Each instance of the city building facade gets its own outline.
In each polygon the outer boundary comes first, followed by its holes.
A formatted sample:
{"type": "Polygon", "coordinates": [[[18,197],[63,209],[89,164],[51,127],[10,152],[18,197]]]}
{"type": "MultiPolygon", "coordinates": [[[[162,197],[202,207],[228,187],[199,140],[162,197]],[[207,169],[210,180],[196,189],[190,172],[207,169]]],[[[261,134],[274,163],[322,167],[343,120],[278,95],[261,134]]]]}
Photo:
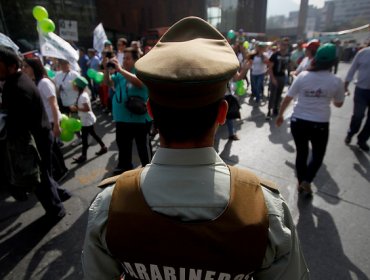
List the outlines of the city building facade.
{"type": "MultiPolygon", "coordinates": [[[[152,35],[157,30],[164,30],[180,19],[187,16],[197,16],[209,21],[225,35],[230,29],[238,31],[242,29],[246,32],[265,32],[266,24],[267,0],[255,1],[251,0],[136,0],[74,0],[0,0],[0,32],[8,36],[20,47],[22,52],[38,49],[38,40],[37,23],[32,14],[33,6],[40,5],[46,8],[49,14],[49,18],[54,21],[56,27],[54,32],[75,46],[91,47],[93,40],[93,30],[101,22],[109,39],[114,42],[120,37],[126,37],[129,41],[152,35]]],[[[158,36],[162,33],[158,31],[158,36]]]]}

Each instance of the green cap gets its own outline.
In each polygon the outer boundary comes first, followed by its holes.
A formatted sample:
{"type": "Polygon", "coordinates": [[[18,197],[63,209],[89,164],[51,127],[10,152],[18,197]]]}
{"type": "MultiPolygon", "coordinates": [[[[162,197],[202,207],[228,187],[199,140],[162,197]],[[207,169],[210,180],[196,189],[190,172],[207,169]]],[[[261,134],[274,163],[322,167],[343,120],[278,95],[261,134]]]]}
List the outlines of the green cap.
{"type": "Polygon", "coordinates": [[[322,63],[328,63],[333,62],[336,58],[336,47],[335,45],[330,43],[327,43],[319,47],[315,55],[315,62],[319,64],[322,63]]]}
{"type": "Polygon", "coordinates": [[[80,76],[76,78],[75,79],[73,82],[74,85],[82,89],[84,89],[88,84],[88,83],[87,79],[81,76],[80,76]]]}
{"type": "Polygon", "coordinates": [[[112,42],[110,40],[106,40],[104,43],[104,45],[112,45],[112,42]]]}
{"type": "Polygon", "coordinates": [[[238,60],[233,50],[223,35],[212,26],[201,18],[195,17],[187,17],[174,24],[162,37],[152,50],[136,62],[135,66],[137,71],[137,76],[148,86],[150,99],[159,104],[165,106],[181,108],[191,108],[204,106],[223,98],[226,91],[226,84],[235,74],[239,66],[238,60]]]}

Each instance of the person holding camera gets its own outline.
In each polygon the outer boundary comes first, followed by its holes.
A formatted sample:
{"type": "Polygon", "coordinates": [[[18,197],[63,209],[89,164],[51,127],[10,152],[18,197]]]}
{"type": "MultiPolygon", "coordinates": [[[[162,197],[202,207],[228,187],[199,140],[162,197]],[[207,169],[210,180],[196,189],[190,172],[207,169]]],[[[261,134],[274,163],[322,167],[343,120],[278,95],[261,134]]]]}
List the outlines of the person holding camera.
{"type": "Polygon", "coordinates": [[[117,166],[114,170],[113,174],[119,174],[125,171],[133,169],[132,158],[132,142],[135,141],[142,166],[145,166],[149,161],[149,155],[147,146],[148,142],[148,124],[151,120],[146,111],[142,112],[131,112],[127,106],[127,102],[130,97],[135,96],[141,98],[144,105],[148,98],[147,89],[141,81],[136,77],[134,65],[138,58],[138,52],[132,48],[126,48],[124,52],[123,69],[115,56],[109,60],[106,56],[103,63],[104,67],[104,82],[109,86],[114,86],[115,90],[112,96],[112,111],[113,119],[116,124],[116,141],[118,149],[118,162],[117,166]]]}

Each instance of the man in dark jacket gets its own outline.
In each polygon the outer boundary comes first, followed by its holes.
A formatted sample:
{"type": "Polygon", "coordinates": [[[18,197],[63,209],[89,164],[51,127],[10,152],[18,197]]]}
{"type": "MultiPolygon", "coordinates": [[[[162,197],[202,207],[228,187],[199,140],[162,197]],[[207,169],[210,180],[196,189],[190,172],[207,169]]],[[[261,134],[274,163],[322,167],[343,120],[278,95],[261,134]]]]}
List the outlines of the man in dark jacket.
{"type": "MultiPolygon", "coordinates": [[[[35,193],[44,208],[46,212],[46,216],[52,220],[56,221],[64,217],[66,213],[62,201],[69,199],[71,195],[69,192],[61,188],[51,177],[51,134],[49,125],[39,92],[32,80],[26,75],[19,71],[20,63],[18,56],[13,51],[0,46],[0,81],[5,81],[2,94],[2,109],[7,115],[6,125],[7,129],[7,142],[30,137],[26,135],[32,134],[41,159],[39,162],[41,179],[41,183],[36,186],[35,193]]],[[[4,183],[9,186],[9,181],[4,183]]]]}

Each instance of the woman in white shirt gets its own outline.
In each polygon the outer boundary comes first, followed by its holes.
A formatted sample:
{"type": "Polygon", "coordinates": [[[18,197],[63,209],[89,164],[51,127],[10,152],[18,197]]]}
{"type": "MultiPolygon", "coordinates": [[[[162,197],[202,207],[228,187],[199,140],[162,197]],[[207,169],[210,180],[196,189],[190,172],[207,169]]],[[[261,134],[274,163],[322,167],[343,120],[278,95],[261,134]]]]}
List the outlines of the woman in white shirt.
{"type": "Polygon", "coordinates": [[[251,74],[252,96],[254,97],[257,104],[259,103],[261,98],[263,95],[263,86],[266,71],[267,71],[268,58],[264,55],[264,49],[265,47],[263,43],[260,42],[256,44],[256,48],[255,52],[249,55],[248,59],[248,63],[250,64],[251,69],[250,76],[251,74]]]}
{"type": "Polygon", "coordinates": [[[279,127],[284,121],[283,115],[290,102],[294,99],[295,101],[293,111],[291,118],[291,131],[293,136],[297,151],[295,164],[298,182],[298,191],[312,194],[311,184],[323,161],[325,155],[329,134],[330,104],[332,103],[337,107],[342,107],[344,100],[344,85],[340,78],[331,73],[330,70],[336,58],[335,51],[335,46],[332,44],[325,44],[318,49],[311,66],[308,71],[304,71],[295,79],[281,105],[280,111],[275,123],[279,127]],[[309,143],[311,143],[312,150],[310,159],[308,162],[309,150],[309,143]]]}
{"type": "Polygon", "coordinates": [[[59,138],[61,131],[60,125],[61,113],[58,106],[56,95],[56,89],[55,85],[48,77],[45,69],[40,59],[36,57],[32,58],[28,58],[24,60],[22,69],[36,84],[40,93],[41,98],[50,124],[52,128],[53,135],[52,154],[52,167],[51,167],[53,178],[58,181],[62,180],[68,174],[68,170],[65,164],[64,159],[57,140],[59,138]]]}

